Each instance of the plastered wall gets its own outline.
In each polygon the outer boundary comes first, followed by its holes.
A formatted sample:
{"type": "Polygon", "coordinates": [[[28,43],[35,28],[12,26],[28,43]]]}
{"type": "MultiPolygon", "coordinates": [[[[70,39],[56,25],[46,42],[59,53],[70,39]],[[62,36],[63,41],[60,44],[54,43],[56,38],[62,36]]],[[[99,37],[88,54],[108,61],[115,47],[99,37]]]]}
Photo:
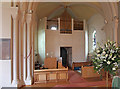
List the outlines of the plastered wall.
{"type": "Polygon", "coordinates": [[[100,14],[96,14],[90,18],[87,23],[88,23],[88,35],[89,41],[89,45],[88,50],[89,48],[89,53],[93,52],[93,33],[95,29],[96,31],[96,42],[100,43],[101,44],[105,43],[106,41],[107,36],[106,35],[106,30],[104,29],[103,28],[105,24],[104,25],[104,20],[102,16],[100,14]]]}
{"type": "Polygon", "coordinates": [[[45,47],[46,45],[45,49],[46,47],[46,53],[50,54],[48,55],[50,56],[59,58],[57,57],[60,57],[60,47],[72,47],[72,62],[79,62],[86,61],[85,58],[85,32],[83,31],[73,31],[72,34],[60,34],[60,31],[59,30],[55,31],[49,30],[44,31],[46,32],[45,38],[46,42],[45,47]]]}
{"type": "Polygon", "coordinates": [[[45,55],[45,19],[43,19],[39,22],[38,33],[38,61],[43,64],[44,63],[45,55]]]}

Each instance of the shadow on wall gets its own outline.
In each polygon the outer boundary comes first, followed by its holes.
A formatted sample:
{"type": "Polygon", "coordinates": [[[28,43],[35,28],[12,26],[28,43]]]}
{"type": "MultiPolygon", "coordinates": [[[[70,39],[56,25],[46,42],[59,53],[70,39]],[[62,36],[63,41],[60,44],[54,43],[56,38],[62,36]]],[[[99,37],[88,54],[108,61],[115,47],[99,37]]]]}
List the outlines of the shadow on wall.
{"type": "Polygon", "coordinates": [[[38,58],[37,61],[39,61],[40,64],[44,64],[44,60],[41,59],[43,59],[42,56],[41,57],[39,53],[37,57],[38,58]]]}

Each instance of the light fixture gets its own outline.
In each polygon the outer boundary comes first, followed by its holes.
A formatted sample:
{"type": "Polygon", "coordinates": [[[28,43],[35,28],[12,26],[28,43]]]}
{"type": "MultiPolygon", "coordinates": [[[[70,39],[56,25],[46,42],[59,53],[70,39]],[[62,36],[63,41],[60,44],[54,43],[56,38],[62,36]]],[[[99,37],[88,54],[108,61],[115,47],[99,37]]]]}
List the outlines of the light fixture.
{"type": "Polygon", "coordinates": [[[33,10],[29,10],[29,14],[32,14],[33,12],[33,10]]]}
{"type": "Polygon", "coordinates": [[[57,28],[53,26],[52,28],[51,26],[51,30],[57,30],[57,28]]]}

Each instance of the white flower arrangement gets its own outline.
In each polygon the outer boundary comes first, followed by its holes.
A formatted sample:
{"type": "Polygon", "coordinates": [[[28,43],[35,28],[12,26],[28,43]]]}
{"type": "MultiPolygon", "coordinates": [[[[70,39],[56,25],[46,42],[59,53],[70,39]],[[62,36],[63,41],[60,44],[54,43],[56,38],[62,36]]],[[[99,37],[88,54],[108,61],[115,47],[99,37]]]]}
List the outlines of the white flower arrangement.
{"type": "Polygon", "coordinates": [[[109,41],[109,39],[105,45],[104,43],[104,47],[102,47],[99,45],[100,46],[96,49],[95,49],[92,61],[94,66],[94,69],[98,72],[100,73],[101,69],[104,69],[104,71],[109,71],[110,74],[115,75],[117,68],[118,70],[118,65],[120,61],[120,47],[117,47],[115,42],[109,41]]]}

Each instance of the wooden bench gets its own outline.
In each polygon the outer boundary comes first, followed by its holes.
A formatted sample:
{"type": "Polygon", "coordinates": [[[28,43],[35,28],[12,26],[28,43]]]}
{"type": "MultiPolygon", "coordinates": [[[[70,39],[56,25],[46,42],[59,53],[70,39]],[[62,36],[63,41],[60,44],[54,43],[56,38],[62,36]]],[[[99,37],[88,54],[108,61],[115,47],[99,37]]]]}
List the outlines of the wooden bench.
{"type": "Polygon", "coordinates": [[[80,67],[88,65],[91,65],[93,63],[89,62],[73,62],[72,66],[72,70],[74,70],[75,67],[80,67]]]}
{"type": "MultiPolygon", "coordinates": [[[[100,73],[99,75],[96,71],[95,73],[94,66],[87,66],[83,67],[82,65],[82,76],[83,78],[87,78],[100,77],[100,73]]],[[[102,72],[102,76],[105,76],[105,73],[103,69],[102,72]]]]}

